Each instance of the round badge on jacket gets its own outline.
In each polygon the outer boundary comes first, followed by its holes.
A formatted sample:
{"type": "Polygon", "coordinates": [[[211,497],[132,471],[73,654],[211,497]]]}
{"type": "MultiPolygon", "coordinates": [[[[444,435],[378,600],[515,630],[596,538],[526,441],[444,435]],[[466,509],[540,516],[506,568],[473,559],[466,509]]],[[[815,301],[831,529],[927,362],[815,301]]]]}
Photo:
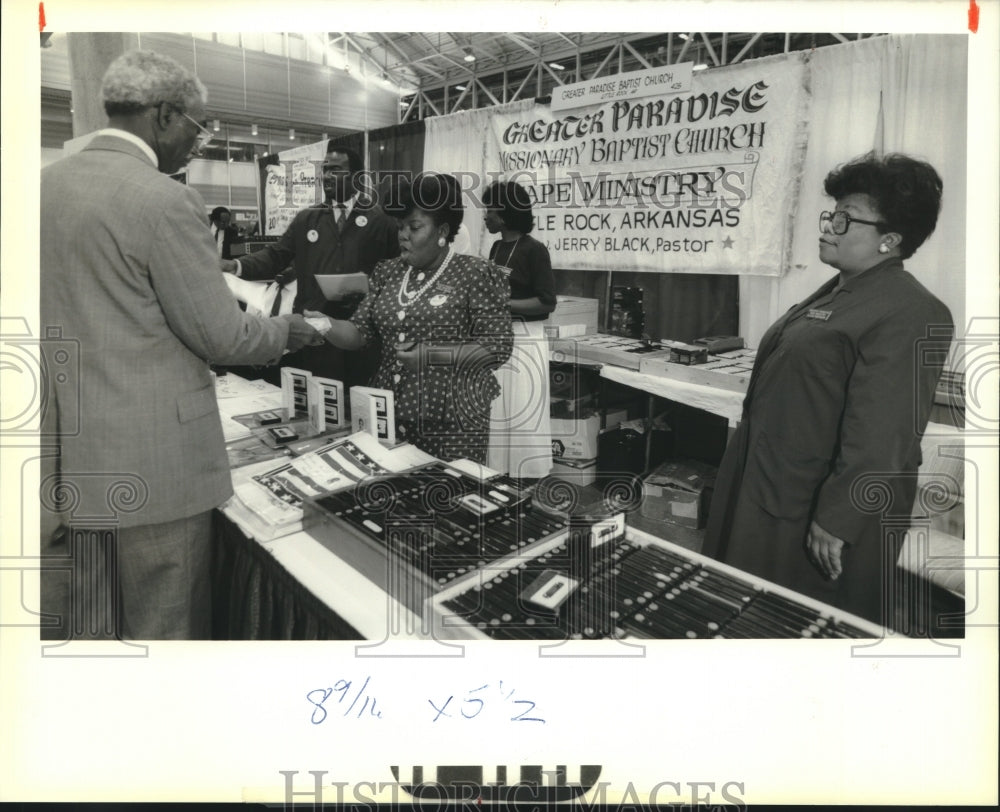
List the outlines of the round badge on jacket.
{"type": "Polygon", "coordinates": [[[310,229],[306,235],[307,240],[311,243],[317,242],[319,237],[318,231],[314,229],[310,229]]]}
{"type": "Polygon", "coordinates": [[[359,215],[355,220],[355,224],[359,227],[364,227],[367,225],[368,221],[367,217],[364,215],[359,215]]]}

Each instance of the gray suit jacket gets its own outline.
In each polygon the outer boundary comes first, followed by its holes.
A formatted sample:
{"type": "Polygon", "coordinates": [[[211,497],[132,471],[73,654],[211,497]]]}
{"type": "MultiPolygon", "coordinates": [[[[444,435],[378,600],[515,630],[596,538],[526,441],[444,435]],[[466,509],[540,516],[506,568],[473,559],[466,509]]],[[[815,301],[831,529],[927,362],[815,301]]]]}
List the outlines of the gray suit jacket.
{"type": "Polygon", "coordinates": [[[170,521],[211,509],[231,496],[231,480],[209,364],[269,364],[279,360],[287,340],[287,323],[247,316],[224,284],[200,194],[159,172],[137,146],[115,136],[97,136],[84,150],[44,169],[41,175],[41,312],[49,390],[55,402],[45,411],[43,429],[54,426],[61,445],[58,476],[42,478],[41,504],[80,526],[109,519],[125,527],[170,521]],[[59,346],[77,358],[58,355],[59,346]]]}

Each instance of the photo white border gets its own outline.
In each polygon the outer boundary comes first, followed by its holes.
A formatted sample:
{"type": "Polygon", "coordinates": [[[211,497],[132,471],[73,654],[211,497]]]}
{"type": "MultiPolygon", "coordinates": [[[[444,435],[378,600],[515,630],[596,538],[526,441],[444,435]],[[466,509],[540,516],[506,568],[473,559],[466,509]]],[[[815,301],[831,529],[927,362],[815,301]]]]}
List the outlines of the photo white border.
{"type": "MultiPolygon", "coordinates": [[[[853,658],[845,646],[777,641],[663,641],[647,646],[645,658],[538,659],[533,646],[466,644],[464,658],[358,659],[352,643],[154,643],[138,658],[43,659],[34,628],[0,626],[0,801],[285,801],[284,771],[297,771],[295,790],[309,792],[315,771],[322,771],[327,803],[337,801],[335,783],[386,782],[393,764],[603,764],[608,799],[643,800],[656,784],[701,782],[701,800],[723,804],[722,788],[744,803],[810,803],[975,804],[996,802],[997,728],[997,627],[967,630],[958,657],[921,657],[927,641],[913,641],[912,658],[853,658]],[[500,681],[537,706],[547,723],[524,730],[497,714],[488,719],[431,721],[427,702],[500,681]],[[345,679],[363,681],[367,675],[384,718],[311,724],[304,692],[345,679]]],[[[573,2],[290,2],[79,2],[44,2],[47,30],[462,30],[601,30],[832,30],[967,33],[968,2],[573,2]]],[[[24,318],[38,335],[38,176],[39,160],[37,2],[3,1],[2,265],[0,315],[24,318]]],[[[968,315],[996,319],[998,198],[998,2],[981,0],[979,32],[969,35],[967,310],[968,315]]],[[[18,578],[28,607],[37,594],[31,570],[18,575],[13,559],[38,552],[21,548],[22,529],[38,519],[13,483],[21,482],[22,448],[1,437],[3,459],[0,621],[23,613],[18,578]]],[[[994,567],[979,573],[981,616],[996,618],[996,437],[968,453],[979,465],[980,554],[991,553],[994,567]]],[[[692,802],[661,788],[660,801],[692,802]]]]}

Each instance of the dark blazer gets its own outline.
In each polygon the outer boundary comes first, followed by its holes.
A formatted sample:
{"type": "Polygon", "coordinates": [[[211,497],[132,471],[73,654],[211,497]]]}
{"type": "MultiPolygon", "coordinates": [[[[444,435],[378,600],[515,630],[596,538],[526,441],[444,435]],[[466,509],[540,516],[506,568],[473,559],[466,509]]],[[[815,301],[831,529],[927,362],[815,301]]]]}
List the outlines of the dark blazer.
{"type": "MultiPolygon", "coordinates": [[[[240,238],[238,229],[232,225],[228,225],[223,231],[223,237],[221,259],[232,259],[232,246],[234,242],[238,242],[240,238]]],[[[210,232],[212,227],[210,223],[210,232]]]]}
{"type": "Polygon", "coordinates": [[[719,470],[703,551],[735,566],[880,623],[879,617],[884,561],[895,562],[895,555],[883,545],[884,508],[897,518],[908,518],[914,498],[921,436],[928,421],[937,381],[954,331],[949,310],[892,257],[837,288],[836,277],[780,318],[762,337],[745,401],[741,423],[731,440],[719,470]],[[826,582],[809,562],[804,545],[813,520],[846,543],[843,555],[844,574],[836,581],[826,582]]]}
{"type": "Polygon", "coordinates": [[[60,479],[77,498],[61,500],[66,511],[98,517],[113,513],[121,527],[169,522],[215,508],[232,494],[231,477],[209,364],[268,364],[279,360],[288,338],[286,321],[256,318],[241,311],[219,272],[217,252],[205,223],[203,198],[196,191],[159,172],[139,147],[118,136],[98,135],[79,153],[41,170],[41,210],[45,224],[40,243],[40,279],[42,335],[48,327],[62,331],[56,347],[68,348],[70,362],[52,365],[48,391],[54,393],[56,407],[45,412],[58,426],[60,479]]]}
{"type": "MultiPolygon", "coordinates": [[[[298,282],[294,308],[297,313],[307,309],[319,311],[338,319],[350,319],[363,297],[359,295],[335,302],[328,302],[314,277],[318,274],[347,274],[361,272],[370,275],[376,264],[382,260],[396,257],[399,253],[397,223],[370,200],[358,197],[342,233],[338,229],[333,213],[328,205],[322,204],[301,210],[277,242],[240,259],[243,278],[254,280],[271,280],[291,264],[298,282]]],[[[326,345],[319,347],[305,347],[282,358],[281,365],[305,369],[316,375],[340,380],[348,387],[369,382],[377,366],[380,351],[377,342],[358,351],[348,352],[326,345]]],[[[277,370],[266,370],[264,378],[277,382],[277,370]]]]}
{"type": "Polygon", "coordinates": [[[298,286],[295,310],[311,309],[323,311],[337,318],[350,318],[362,297],[328,304],[314,277],[318,274],[347,274],[359,272],[370,274],[379,261],[399,256],[398,229],[395,221],[370,200],[358,197],[343,232],[339,232],[331,208],[324,203],[301,210],[277,242],[240,259],[243,278],[254,280],[271,279],[293,263],[298,286]]]}

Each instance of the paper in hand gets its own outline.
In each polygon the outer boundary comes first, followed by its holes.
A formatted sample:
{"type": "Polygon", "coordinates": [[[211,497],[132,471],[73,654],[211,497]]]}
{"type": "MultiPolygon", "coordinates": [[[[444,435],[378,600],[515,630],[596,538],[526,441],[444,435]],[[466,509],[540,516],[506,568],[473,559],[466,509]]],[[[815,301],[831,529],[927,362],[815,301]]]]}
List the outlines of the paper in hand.
{"type": "Polygon", "coordinates": [[[314,317],[304,317],[305,322],[319,332],[324,333],[332,328],[332,319],[327,316],[318,316],[314,317]]]}

